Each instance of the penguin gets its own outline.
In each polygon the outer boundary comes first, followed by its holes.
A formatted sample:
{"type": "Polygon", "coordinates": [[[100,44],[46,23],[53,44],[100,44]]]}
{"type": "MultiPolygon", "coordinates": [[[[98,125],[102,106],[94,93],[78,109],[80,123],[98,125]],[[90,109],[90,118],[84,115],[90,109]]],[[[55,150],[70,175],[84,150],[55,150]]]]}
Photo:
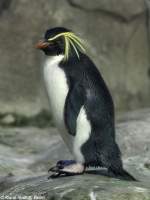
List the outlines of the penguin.
{"type": "Polygon", "coordinates": [[[108,88],[101,74],[93,62],[86,53],[85,46],[82,39],[69,29],[62,27],[57,27],[46,30],[43,40],[41,40],[36,44],[36,48],[42,50],[46,56],[45,62],[43,66],[43,73],[44,81],[48,95],[54,122],[64,140],[74,157],[74,160],[61,160],[56,163],[56,165],[49,170],[53,173],[50,177],[55,178],[53,177],[76,175],[83,174],[88,167],[102,167],[106,168],[109,174],[122,179],[135,181],[136,179],[126,171],[124,170],[119,147],[115,139],[115,117],[113,100],[108,88]]]}

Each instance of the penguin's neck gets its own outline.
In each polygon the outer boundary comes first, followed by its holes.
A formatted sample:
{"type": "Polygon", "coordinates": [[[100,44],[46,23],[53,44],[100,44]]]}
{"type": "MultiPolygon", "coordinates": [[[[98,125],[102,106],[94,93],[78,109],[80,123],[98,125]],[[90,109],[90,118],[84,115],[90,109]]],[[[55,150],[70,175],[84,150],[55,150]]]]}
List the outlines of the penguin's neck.
{"type": "Polygon", "coordinates": [[[55,56],[47,56],[46,61],[44,65],[44,69],[46,67],[56,66],[59,66],[59,64],[62,60],[63,62],[64,56],[65,55],[57,55],[55,56]]]}

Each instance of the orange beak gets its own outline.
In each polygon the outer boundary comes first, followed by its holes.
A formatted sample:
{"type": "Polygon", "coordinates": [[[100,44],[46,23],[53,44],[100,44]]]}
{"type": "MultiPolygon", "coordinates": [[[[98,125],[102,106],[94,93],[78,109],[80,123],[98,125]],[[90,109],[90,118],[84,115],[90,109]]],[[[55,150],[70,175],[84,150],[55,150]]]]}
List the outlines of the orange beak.
{"type": "Polygon", "coordinates": [[[44,49],[49,46],[49,43],[41,40],[35,45],[35,48],[40,49],[44,49]]]}

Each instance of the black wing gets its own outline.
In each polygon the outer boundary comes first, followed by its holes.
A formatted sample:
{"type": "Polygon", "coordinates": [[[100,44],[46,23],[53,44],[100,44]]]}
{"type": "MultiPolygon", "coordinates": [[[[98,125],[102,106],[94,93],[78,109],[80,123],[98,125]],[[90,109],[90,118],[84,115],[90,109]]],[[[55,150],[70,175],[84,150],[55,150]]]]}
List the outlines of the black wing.
{"type": "Polygon", "coordinates": [[[66,100],[64,113],[65,117],[65,123],[69,133],[74,136],[75,136],[76,132],[76,120],[79,113],[81,107],[84,103],[84,97],[82,84],[81,86],[80,83],[77,82],[73,87],[71,87],[68,93],[66,100]]]}

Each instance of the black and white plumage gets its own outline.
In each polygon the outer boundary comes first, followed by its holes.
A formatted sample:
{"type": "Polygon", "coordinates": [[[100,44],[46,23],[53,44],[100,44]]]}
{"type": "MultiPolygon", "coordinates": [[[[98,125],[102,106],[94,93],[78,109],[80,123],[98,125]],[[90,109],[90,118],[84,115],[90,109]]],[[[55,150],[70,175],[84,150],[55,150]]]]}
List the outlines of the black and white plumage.
{"type": "Polygon", "coordinates": [[[64,28],[55,28],[47,31],[45,35],[44,41],[40,41],[37,45],[38,48],[43,50],[47,56],[43,69],[44,79],[50,102],[53,116],[56,125],[60,131],[60,133],[74,156],[75,161],[59,161],[55,167],[50,170],[53,171],[58,175],[63,174],[79,174],[84,172],[85,168],[90,166],[101,167],[105,167],[113,174],[128,180],[135,180],[130,174],[123,169],[120,151],[115,141],[114,112],[114,107],[111,95],[99,71],[91,60],[83,50],[80,41],[77,37],[73,35],[69,36],[70,31],[64,28]],[[66,51],[66,47],[69,43],[66,43],[66,38],[70,36],[69,42],[71,46],[67,46],[67,54],[66,51]],[[71,42],[75,42],[73,47],[71,42]]]}

